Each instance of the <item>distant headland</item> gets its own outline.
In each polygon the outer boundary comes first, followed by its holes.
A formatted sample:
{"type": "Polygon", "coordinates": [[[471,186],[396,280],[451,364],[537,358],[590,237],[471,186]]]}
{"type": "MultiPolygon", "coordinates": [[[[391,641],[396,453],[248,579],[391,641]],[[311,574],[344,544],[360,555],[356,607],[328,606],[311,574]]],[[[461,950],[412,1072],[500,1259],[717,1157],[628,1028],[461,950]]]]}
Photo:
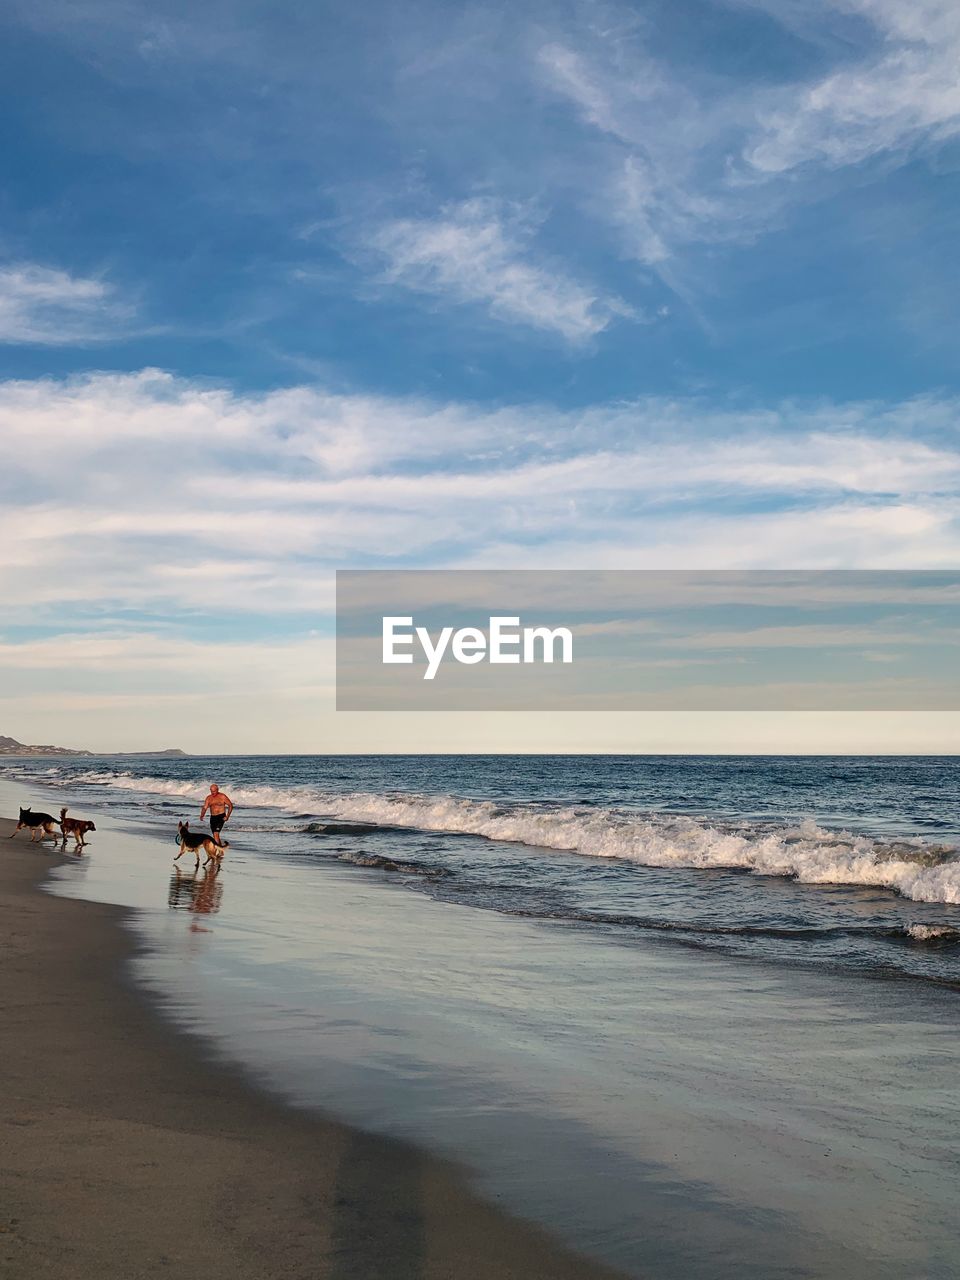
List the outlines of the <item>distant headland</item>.
{"type": "Polygon", "coordinates": [[[129,752],[95,752],[84,749],[72,749],[49,744],[39,745],[28,745],[8,736],[0,735],[0,756],[53,756],[90,757],[98,755],[109,755],[115,757],[184,757],[188,753],[178,748],[129,752]]]}

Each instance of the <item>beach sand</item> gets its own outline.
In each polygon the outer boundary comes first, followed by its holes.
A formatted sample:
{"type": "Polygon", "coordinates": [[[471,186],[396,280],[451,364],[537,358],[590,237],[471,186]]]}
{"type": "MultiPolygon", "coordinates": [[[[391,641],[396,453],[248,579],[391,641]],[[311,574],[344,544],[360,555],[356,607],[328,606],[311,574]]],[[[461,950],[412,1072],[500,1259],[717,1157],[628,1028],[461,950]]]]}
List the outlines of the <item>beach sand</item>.
{"type": "Polygon", "coordinates": [[[348,1280],[494,1280],[615,1280],[616,1273],[567,1252],[541,1232],[477,1198],[456,1168],[421,1152],[285,1106],[257,1089],[230,1067],[205,1059],[196,1044],[166,1025],[124,975],[136,941],[122,926],[122,908],[55,897],[37,888],[55,855],[52,843],[31,847],[27,831],[8,841],[14,823],[0,819],[0,978],[2,1141],[0,1160],[0,1275],[16,1280],[154,1277],[268,1280],[272,1277],[348,1280]]]}

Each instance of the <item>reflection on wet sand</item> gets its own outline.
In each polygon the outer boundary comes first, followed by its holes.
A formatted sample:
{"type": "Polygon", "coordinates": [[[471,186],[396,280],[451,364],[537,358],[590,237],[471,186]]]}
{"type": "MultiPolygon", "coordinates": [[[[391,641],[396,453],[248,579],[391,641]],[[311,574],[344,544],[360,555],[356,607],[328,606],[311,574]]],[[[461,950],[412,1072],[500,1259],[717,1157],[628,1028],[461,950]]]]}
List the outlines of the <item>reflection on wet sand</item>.
{"type": "Polygon", "coordinates": [[[176,866],[170,880],[168,899],[169,906],[173,909],[183,909],[194,913],[209,915],[217,913],[221,907],[223,891],[219,865],[200,872],[185,872],[176,866]]]}

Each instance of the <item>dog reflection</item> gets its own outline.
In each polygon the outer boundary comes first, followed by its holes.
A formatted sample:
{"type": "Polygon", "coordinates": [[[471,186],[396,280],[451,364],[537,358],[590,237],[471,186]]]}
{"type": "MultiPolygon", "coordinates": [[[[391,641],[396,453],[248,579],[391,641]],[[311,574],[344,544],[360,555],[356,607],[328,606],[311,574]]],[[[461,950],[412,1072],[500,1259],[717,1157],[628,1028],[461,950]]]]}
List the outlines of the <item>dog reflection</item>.
{"type": "Polygon", "coordinates": [[[168,903],[172,909],[183,909],[198,914],[208,915],[217,913],[220,909],[223,891],[223,885],[220,879],[220,866],[216,865],[202,873],[182,871],[179,867],[175,868],[170,881],[168,903]]]}

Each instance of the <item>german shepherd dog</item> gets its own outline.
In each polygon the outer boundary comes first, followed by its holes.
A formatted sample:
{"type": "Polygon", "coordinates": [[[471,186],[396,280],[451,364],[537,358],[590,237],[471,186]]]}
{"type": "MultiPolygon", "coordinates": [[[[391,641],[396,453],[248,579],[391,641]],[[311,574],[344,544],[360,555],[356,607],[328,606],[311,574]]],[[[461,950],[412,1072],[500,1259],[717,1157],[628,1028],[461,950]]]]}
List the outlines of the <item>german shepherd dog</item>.
{"type": "Polygon", "coordinates": [[[204,866],[209,866],[211,862],[220,865],[225,851],[229,846],[226,841],[219,845],[208,832],[196,833],[190,831],[188,822],[179,821],[178,825],[177,842],[181,849],[174,859],[175,862],[187,851],[193,852],[195,856],[196,866],[199,867],[201,848],[207,856],[204,866]]]}
{"type": "Polygon", "coordinates": [[[73,836],[76,849],[85,847],[86,843],[84,837],[87,832],[96,830],[94,822],[89,820],[81,820],[67,817],[67,808],[62,808],[60,812],[60,820],[59,824],[62,836],[62,844],[65,848],[68,836],[73,836]]]}
{"type": "Polygon", "coordinates": [[[54,831],[55,821],[52,815],[41,812],[34,812],[29,808],[20,807],[19,814],[19,820],[15,829],[9,838],[13,838],[22,828],[31,828],[31,842],[41,841],[46,837],[55,835],[54,831]]]}

